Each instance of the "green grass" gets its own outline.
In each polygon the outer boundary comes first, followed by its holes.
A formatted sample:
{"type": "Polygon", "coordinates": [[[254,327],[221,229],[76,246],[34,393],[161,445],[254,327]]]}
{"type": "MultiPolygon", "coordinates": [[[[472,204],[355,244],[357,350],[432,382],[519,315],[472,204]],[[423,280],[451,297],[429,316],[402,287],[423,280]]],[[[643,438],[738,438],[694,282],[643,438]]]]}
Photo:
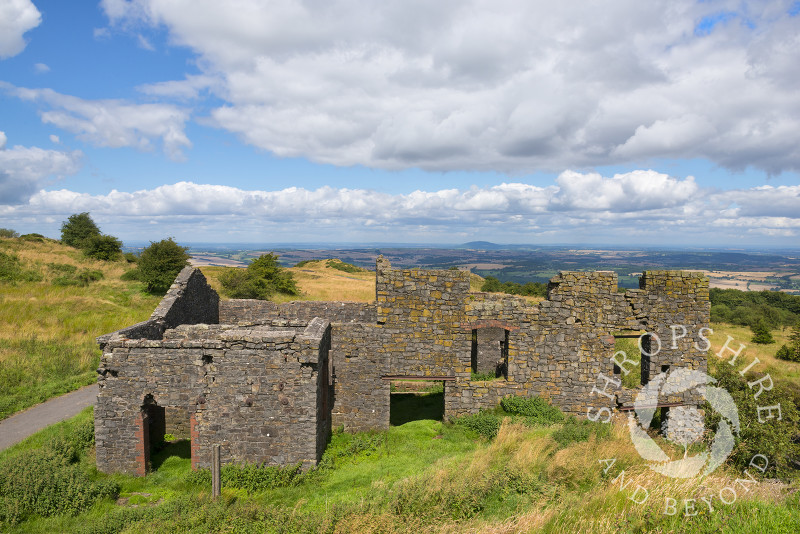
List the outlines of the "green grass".
{"type": "Polygon", "coordinates": [[[79,345],[40,340],[34,337],[16,340],[0,340],[0,353],[7,353],[5,359],[0,362],[0,419],[48,399],[96,382],[96,369],[99,362],[100,351],[92,344],[79,345]]]}
{"type": "MultiPolygon", "coordinates": [[[[552,437],[571,422],[549,426],[506,425],[491,443],[460,427],[431,420],[416,420],[381,432],[347,433],[335,432],[319,469],[303,474],[287,487],[250,491],[223,486],[222,498],[214,503],[209,497],[210,486],[193,484],[186,440],[169,444],[151,457],[155,470],[146,477],[98,474],[93,468],[91,449],[80,461],[95,480],[116,482],[120,487],[120,505],[111,499],[101,500],[91,509],[74,517],[33,518],[2,531],[33,533],[66,532],[164,532],[427,532],[434,531],[649,532],[790,532],[800,523],[798,494],[761,493],[741,496],[734,506],[715,506],[715,512],[701,511],[692,518],[663,515],[663,495],[692,499],[706,485],[726,483],[710,480],[689,487],[672,482],[665,484],[635,466],[636,454],[618,428],[601,439],[590,437],[559,445],[552,437]],[[654,492],[648,506],[636,505],[595,465],[597,457],[617,457],[620,465],[654,492]]],[[[73,419],[47,429],[0,454],[0,462],[9,461],[84,424],[93,416],[89,408],[73,419]]]]}
{"type": "Polygon", "coordinates": [[[104,262],[87,258],[79,251],[50,240],[30,242],[19,239],[0,239],[0,251],[17,258],[19,268],[40,275],[29,279],[18,278],[13,281],[0,281],[0,419],[45,400],[94,382],[100,353],[95,342],[96,337],[146,319],[157,305],[159,298],[144,293],[140,282],[124,282],[119,278],[127,268],[126,261],[104,262]]]}
{"type": "Polygon", "coordinates": [[[616,338],[614,350],[615,354],[620,351],[625,351],[625,357],[620,356],[617,360],[622,361],[626,359],[636,362],[635,364],[626,363],[624,367],[630,371],[626,374],[621,371],[622,386],[633,389],[641,386],[641,369],[640,365],[641,359],[641,352],[638,346],[638,339],[632,338],[616,338]]]}

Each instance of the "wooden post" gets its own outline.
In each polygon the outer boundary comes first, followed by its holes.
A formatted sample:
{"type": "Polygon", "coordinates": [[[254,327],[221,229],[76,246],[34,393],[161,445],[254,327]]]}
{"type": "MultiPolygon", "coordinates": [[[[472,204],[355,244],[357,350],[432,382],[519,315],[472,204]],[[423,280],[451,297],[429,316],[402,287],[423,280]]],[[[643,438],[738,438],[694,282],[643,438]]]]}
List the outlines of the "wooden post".
{"type": "Polygon", "coordinates": [[[221,490],[221,477],[220,454],[220,444],[216,444],[212,446],[212,465],[211,469],[212,477],[212,496],[215,501],[220,496],[221,490]]]}

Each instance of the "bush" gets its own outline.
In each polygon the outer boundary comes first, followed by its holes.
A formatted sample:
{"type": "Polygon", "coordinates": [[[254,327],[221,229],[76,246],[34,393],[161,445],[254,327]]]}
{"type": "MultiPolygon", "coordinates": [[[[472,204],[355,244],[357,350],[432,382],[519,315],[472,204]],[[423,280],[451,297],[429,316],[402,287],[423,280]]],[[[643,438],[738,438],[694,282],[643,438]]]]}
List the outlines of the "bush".
{"type": "Polygon", "coordinates": [[[62,223],[61,230],[61,241],[65,244],[77,248],[83,248],[84,244],[89,238],[100,235],[99,229],[90,216],[88,212],[70,215],[67,220],[62,223]]]}
{"type": "Polygon", "coordinates": [[[141,272],[137,269],[134,269],[127,271],[120,276],[120,279],[126,281],[142,281],[141,272]]]}
{"type": "Polygon", "coordinates": [[[104,274],[98,270],[83,269],[77,273],[73,270],[70,274],[59,276],[52,281],[52,284],[56,286],[75,286],[86,287],[92,282],[97,281],[104,278],[104,274]]]}
{"type": "Polygon", "coordinates": [[[597,439],[601,439],[610,436],[612,425],[599,422],[594,422],[586,420],[579,420],[574,417],[569,417],[562,427],[553,432],[552,436],[562,449],[573,443],[588,441],[593,434],[597,439]]]}
{"type": "Polygon", "coordinates": [[[800,325],[793,328],[789,338],[789,344],[782,345],[776,354],[777,358],[787,361],[800,362],[800,325]]]}
{"type": "Polygon", "coordinates": [[[138,267],[140,280],[146,284],[147,291],[157,294],[165,294],[180,271],[187,265],[190,257],[187,253],[188,248],[179,246],[171,237],[157,242],[152,242],[148,247],[144,249],[139,258],[138,267]]]}
{"type": "Polygon", "coordinates": [[[83,250],[86,256],[96,259],[106,261],[117,259],[121,254],[121,250],[122,244],[120,240],[110,235],[93,235],[83,242],[83,250]]]}
{"type": "Polygon", "coordinates": [[[758,321],[755,325],[751,326],[751,330],[753,333],[751,340],[753,343],[762,344],[769,344],[776,343],[768,327],[764,321],[758,321]]]}
{"type": "Polygon", "coordinates": [[[363,272],[366,270],[351,264],[343,262],[337,259],[329,259],[326,263],[327,266],[334,269],[349,273],[358,273],[363,272]]]}
{"type": "Polygon", "coordinates": [[[0,524],[12,525],[24,520],[31,515],[50,516],[64,514],[75,515],[90,508],[97,500],[108,497],[115,498],[119,492],[119,485],[109,481],[93,481],[78,461],[81,455],[93,442],[93,423],[89,420],[69,434],[57,437],[41,448],[27,451],[0,463],[0,524]]]}
{"type": "Polygon", "coordinates": [[[129,263],[137,263],[139,258],[135,254],[131,252],[128,252],[124,254],[124,259],[129,263]]]}
{"type": "Polygon", "coordinates": [[[19,239],[24,241],[35,242],[42,242],[49,241],[49,238],[47,238],[41,234],[35,233],[30,233],[28,234],[20,235],[19,239]]]}
{"type": "Polygon", "coordinates": [[[73,274],[77,271],[77,267],[73,265],[60,263],[49,263],[45,265],[52,271],[58,273],[64,273],[69,275],[73,274]]]}
{"type": "MultiPolygon", "coordinates": [[[[754,392],[759,390],[749,388],[747,384],[761,377],[750,372],[743,378],[739,373],[740,365],[731,366],[726,360],[709,360],[709,372],[718,382],[716,386],[724,388],[732,397],[738,410],[741,430],[729,459],[732,464],[741,469],[746,468],[755,454],[767,455],[770,463],[766,475],[772,477],[790,475],[795,472],[794,462],[800,460],[800,418],[796,405],[797,397],[788,383],[775,382],[773,389],[765,391],[754,400],[754,392]],[[773,406],[780,405],[781,411],[781,420],[774,412],[774,418],[759,422],[757,407],[773,406]]],[[[706,428],[715,429],[721,417],[709,406],[705,406],[706,428]]],[[[762,418],[767,416],[766,412],[762,412],[762,418]]]]}
{"type": "Polygon", "coordinates": [[[15,231],[11,229],[4,228],[0,228],[0,238],[14,238],[19,237],[19,234],[15,231]]]}
{"type": "Polygon", "coordinates": [[[22,282],[37,282],[43,279],[42,274],[36,271],[23,269],[19,259],[16,255],[0,252],[0,282],[7,282],[11,283],[22,282]]]}
{"type": "Polygon", "coordinates": [[[493,380],[497,378],[497,373],[486,372],[488,373],[471,372],[470,379],[472,381],[486,381],[493,380]]]}
{"type": "Polygon", "coordinates": [[[282,268],[279,263],[277,255],[270,253],[261,256],[250,263],[246,269],[236,268],[228,268],[220,275],[219,279],[227,294],[232,298],[267,300],[276,293],[291,295],[297,295],[299,292],[292,273],[282,268]]]}
{"type": "Polygon", "coordinates": [[[480,413],[460,416],[452,420],[453,424],[466,428],[473,431],[488,440],[495,439],[501,425],[501,416],[489,411],[480,411],[480,413]]]}
{"type": "MultiPolygon", "coordinates": [[[[291,466],[284,467],[248,464],[238,465],[226,465],[221,468],[221,482],[223,487],[242,489],[250,492],[254,492],[290,486],[302,475],[302,462],[291,466]]],[[[187,483],[198,486],[211,486],[211,471],[206,469],[200,469],[190,473],[187,477],[187,483]]]]}
{"type": "Polygon", "coordinates": [[[553,406],[543,399],[539,397],[530,397],[510,396],[502,399],[501,404],[502,409],[507,413],[515,415],[525,416],[530,423],[547,425],[563,421],[565,416],[557,407],[553,406]]]}
{"type": "Polygon", "coordinates": [[[528,296],[546,297],[547,293],[547,285],[536,282],[529,282],[523,285],[515,282],[501,282],[496,278],[492,276],[487,276],[481,288],[482,292],[500,292],[510,294],[528,296]]]}

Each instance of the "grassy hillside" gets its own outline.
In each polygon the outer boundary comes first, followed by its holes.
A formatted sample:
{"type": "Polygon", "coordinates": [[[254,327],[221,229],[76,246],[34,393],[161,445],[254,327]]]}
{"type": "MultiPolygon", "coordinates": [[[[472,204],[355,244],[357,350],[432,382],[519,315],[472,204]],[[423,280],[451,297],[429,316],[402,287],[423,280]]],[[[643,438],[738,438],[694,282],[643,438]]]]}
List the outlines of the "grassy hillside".
{"type": "MultiPolygon", "coordinates": [[[[341,301],[354,302],[371,302],[375,300],[375,273],[370,271],[362,270],[358,272],[347,272],[331,267],[330,262],[339,260],[315,260],[306,262],[300,267],[293,267],[288,269],[294,276],[301,292],[299,296],[276,295],[275,301],[286,302],[292,300],[341,301]]],[[[204,266],[200,268],[213,288],[225,298],[218,276],[224,271],[225,267],[204,266]]]]}
{"type": "Polygon", "coordinates": [[[51,240],[34,241],[0,238],[0,258],[3,262],[5,277],[0,277],[0,419],[51,397],[94,382],[100,353],[94,341],[97,336],[146,319],[151,314],[160,299],[143,293],[141,283],[121,281],[120,277],[129,267],[125,261],[105,262],[88,259],[80,251],[51,240]]]}
{"type": "MultiPolygon", "coordinates": [[[[92,449],[85,449],[76,460],[96,483],[115,484],[120,498],[102,498],[82,513],[43,518],[32,517],[14,526],[6,524],[8,532],[164,533],[187,532],[549,532],[683,532],[692,533],[725,532],[755,533],[795,531],[800,521],[798,494],[787,484],[760,480],[728,506],[719,502],[718,494],[724,487],[734,487],[741,473],[724,467],[705,479],[666,479],[649,471],[633,448],[625,425],[620,422],[600,437],[569,435],[562,431],[572,423],[532,426],[506,421],[491,442],[459,426],[424,419],[393,427],[389,431],[352,434],[335,433],[319,469],[304,474],[288,469],[277,471],[240,470],[237,477],[223,475],[222,499],[214,503],[209,497],[208,472],[191,472],[187,441],[169,444],[153,457],[154,472],[144,478],[102,475],[92,471],[92,449]],[[667,499],[675,499],[681,511],[673,515],[663,514],[667,499]],[[614,466],[605,472],[597,458],[615,458],[614,466]],[[635,491],[640,486],[648,491],[648,500],[641,503],[635,491]],[[697,515],[684,515],[687,498],[697,515]],[[711,496],[712,511],[699,499],[711,496]],[[623,482],[617,476],[625,469],[623,482]]],[[[0,472],[10,463],[28,463],[29,447],[44,446],[58,438],[68,441],[92,423],[90,410],[0,455],[0,472]]]]}
{"type": "MultiPolygon", "coordinates": [[[[506,417],[498,430],[489,417],[458,425],[427,419],[407,422],[384,432],[335,433],[319,468],[304,474],[292,470],[230,470],[220,500],[212,502],[207,473],[190,471],[189,441],[167,442],[152,458],[153,472],[144,478],[99,474],[94,468],[91,408],[71,420],[54,426],[0,454],[0,489],[5,480],[13,481],[14,495],[0,491],[0,532],[168,533],[185,532],[594,532],[728,532],[753,533],[797,531],[800,524],[800,496],[797,479],[759,480],[730,504],[720,503],[720,491],[743,477],[741,468],[727,464],[704,479],[667,479],[650,471],[633,447],[624,419],[604,428],[568,420],[546,425],[496,411],[493,419],[506,417]],[[668,499],[676,499],[676,514],[664,514],[668,499]],[[638,486],[647,489],[649,500],[638,504],[638,486]],[[614,459],[614,465],[605,471],[599,459],[614,459]],[[495,439],[482,437],[488,427],[495,439]],[[701,498],[711,498],[711,509],[701,498]]],[[[141,284],[119,280],[127,265],[86,260],[79,251],[48,241],[35,243],[0,238],[0,252],[17,257],[17,281],[0,281],[0,406],[8,412],[94,380],[98,354],[93,337],[145,319],[160,300],[142,292],[141,284]],[[84,285],[63,285],[87,271],[100,271],[102,278],[84,285]]],[[[305,300],[374,301],[375,288],[373,272],[345,272],[320,259],[292,269],[305,300]]],[[[741,342],[748,346],[740,358],[747,363],[760,358],[759,372],[770,372],[777,382],[800,383],[800,365],[773,358],[787,332],[776,332],[776,345],[752,345],[748,328],[714,323],[711,360],[730,334],[734,349],[741,342]]],[[[441,403],[441,391],[419,395],[418,409],[424,413],[426,398],[441,403]]],[[[219,268],[203,267],[203,271],[217,289],[219,268]]],[[[393,394],[394,409],[408,398],[393,394]]],[[[667,450],[678,459],[683,450],[667,450]]]]}

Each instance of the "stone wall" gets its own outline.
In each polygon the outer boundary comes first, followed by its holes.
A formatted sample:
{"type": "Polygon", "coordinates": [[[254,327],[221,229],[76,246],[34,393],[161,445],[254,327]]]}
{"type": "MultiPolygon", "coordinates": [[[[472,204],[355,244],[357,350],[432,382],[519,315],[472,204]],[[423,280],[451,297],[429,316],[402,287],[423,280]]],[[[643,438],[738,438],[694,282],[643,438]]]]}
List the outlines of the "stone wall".
{"type": "MultiPolygon", "coordinates": [[[[143,442],[148,411],[144,404],[150,402],[170,413],[190,414],[194,467],[210,466],[211,445],[220,443],[223,462],[249,462],[282,465],[300,462],[309,466],[319,460],[330,432],[327,361],[330,339],[330,324],[319,318],[306,324],[263,325],[250,328],[239,328],[222,325],[184,325],[165,331],[162,340],[112,338],[105,343],[99,378],[100,390],[95,410],[95,426],[98,468],[102,471],[142,474],[146,468],[148,444],[143,442]]],[[[168,416],[161,433],[170,429],[168,416]]]]}
{"type": "Polygon", "coordinates": [[[281,304],[268,301],[246,299],[233,299],[219,302],[219,322],[225,324],[257,324],[277,318],[288,318],[309,321],[316,317],[323,317],[332,322],[346,323],[350,322],[371,323],[376,322],[376,308],[374,304],[350,302],[297,301],[281,304]]]}
{"type": "MultiPolygon", "coordinates": [[[[445,418],[496,406],[505,395],[541,396],[568,413],[580,416],[630,406],[637,391],[620,387],[621,369],[613,363],[615,336],[649,332],[642,346],[653,354],[643,360],[644,372],[632,367],[644,384],[675,368],[705,371],[706,349],[702,328],[709,326],[708,280],[695,272],[649,271],[642,276],[639,289],[619,292],[615,272],[562,272],[550,281],[547,300],[535,303],[517,296],[469,292],[469,272],[395,269],[381,257],[376,262],[376,303],[293,302],[284,304],[247,300],[220,301],[198,270],[184,270],[149,321],[97,339],[104,350],[99,371],[100,390],[95,412],[98,468],[144,474],[148,455],[141,442],[154,433],[191,434],[193,466],[208,466],[211,444],[221,443],[223,463],[245,461],[271,464],[316,463],[324,450],[332,424],[352,431],[387,428],[390,420],[390,378],[402,376],[445,380],[445,418]],[[496,380],[472,381],[472,368],[485,372],[498,371],[496,380]]],[[[696,394],[679,389],[659,402],[697,404],[696,394]]]]}
{"type": "Polygon", "coordinates": [[[165,330],[182,324],[219,323],[219,296],[208,284],[201,270],[186,266],[178,275],[168,291],[148,320],[115,332],[98,337],[97,341],[102,346],[114,337],[120,338],[157,340],[161,338],[165,330]]]}

